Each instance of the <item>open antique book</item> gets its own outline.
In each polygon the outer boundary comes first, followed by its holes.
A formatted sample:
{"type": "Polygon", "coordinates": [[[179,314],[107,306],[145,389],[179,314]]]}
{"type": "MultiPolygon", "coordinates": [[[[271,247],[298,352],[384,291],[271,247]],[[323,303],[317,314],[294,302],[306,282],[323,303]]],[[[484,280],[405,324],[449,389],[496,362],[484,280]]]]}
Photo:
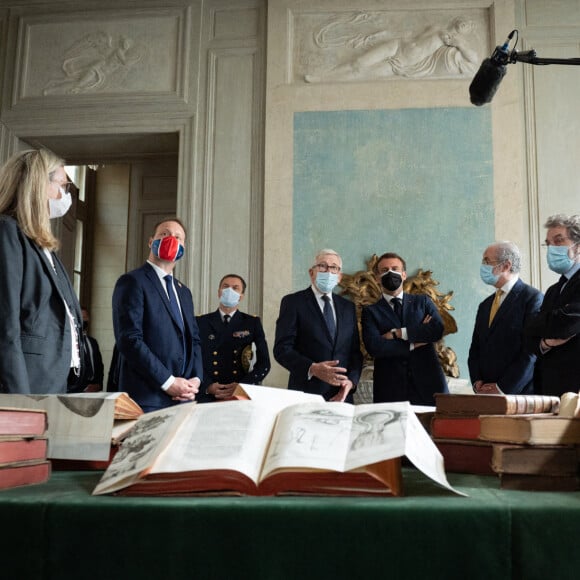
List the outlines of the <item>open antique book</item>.
{"type": "Polygon", "coordinates": [[[402,491],[400,457],[405,455],[424,473],[441,485],[453,491],[446,479],[441,456],[407,402],[355,406],[348,404],[317,401],[292,404],[281,409],[279,402],[241,400],[200,405],[186,404],[146,414],[140,417],[94,490],[94,495],[116,492],[129,495],[243,494],[254,495],[300,494],[381,495],[400,495],[402,491]]]}
{"type": "Polygon", "coordinates": [[[98,392],[92,393],[38,395],[0,394],[0,406],[28,409],[38,409],[46,411],[48,422],[47,434],[49,439],[48,458],[55,459],[94,461],[108,461],[111,454],[111,446],[119,443],[143,412],[139,405],[123,392],[98,392]]]}

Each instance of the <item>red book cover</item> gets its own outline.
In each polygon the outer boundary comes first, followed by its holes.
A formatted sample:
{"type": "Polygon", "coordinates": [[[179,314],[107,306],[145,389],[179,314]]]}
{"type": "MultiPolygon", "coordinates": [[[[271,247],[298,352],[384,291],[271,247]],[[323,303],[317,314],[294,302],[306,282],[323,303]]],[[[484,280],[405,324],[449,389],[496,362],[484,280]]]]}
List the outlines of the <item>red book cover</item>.
{"type": "Polygon", "coordinates": [[[445,469],[448,472],[477,474],[478,475],[496,475],[491,466],[493,447],[490,443],[478,441],[442,439],[435,439],[434,442],[444,459],[445,469]]]}
{"type": "Polygon", "coordinates": [[[20,437],[12,436],[4,437],[0,436],[0,465],[5,463],[25,461],[37,459],[46,459],[47,453],[47,445],[48,441],[46,437],[20,437]]]}
{"type": "Polygon", "coordinates": [[[6,465],[0,468],[0,489],[6,489],[45,482],[49,479],[51,471],[51,466],[49,461],[33,461],[31,462],[25,462],[6,465]]]}
{"type": "Polygon", "coordinates": [[[44,434],[47,428],[47,413],[43,410],[0,407],[0,435],[21,435],[40,436],[44,434]]]}
{"type": "Polygon", "coordinates": [[[480,432],[480,421],[479,417],[443,417],[436,415],[432,418],[431,427],[431,437],[436,438],[466,439],[473,440],[478,439],[480,432]]]}

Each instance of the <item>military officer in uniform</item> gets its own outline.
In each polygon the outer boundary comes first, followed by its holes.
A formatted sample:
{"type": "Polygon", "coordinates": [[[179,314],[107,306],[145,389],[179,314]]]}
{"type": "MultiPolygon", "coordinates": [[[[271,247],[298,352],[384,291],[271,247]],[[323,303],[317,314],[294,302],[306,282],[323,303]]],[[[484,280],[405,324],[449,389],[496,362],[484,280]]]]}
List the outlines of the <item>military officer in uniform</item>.
{"type": "Polygon", "coordinates": [[[218,290],[219,307],[216,311],[197,317],[201,340],[204,371],[204,382],[196,399],[199,403],[227,399],[231,397],[238,383],[260,384],[270,370],[270,362],[268,347],[262,325],[259,317],[250,315],[238,310],[239,302],[243,300],[246,288],[246,281],[238,274],[228,274],[221,279],[218,290]]]}

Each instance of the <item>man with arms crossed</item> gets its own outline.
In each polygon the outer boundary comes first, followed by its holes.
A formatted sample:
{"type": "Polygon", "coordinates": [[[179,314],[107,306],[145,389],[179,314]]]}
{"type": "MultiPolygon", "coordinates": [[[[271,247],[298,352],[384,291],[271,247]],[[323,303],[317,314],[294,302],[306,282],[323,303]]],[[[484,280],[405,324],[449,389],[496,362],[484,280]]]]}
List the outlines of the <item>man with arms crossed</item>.
{"type": "Polygon", "coordinates": [[[385,402],[408,401],[417,405],[435,405],[434,394],[448,392],[447,384],[433,344],[442,338],[444,325],[435,305],[428,296],[403,293],[403,283],[407,278],[405,261],[396,253],[389,252],[382,255],[376,265],[375,274],[384,294],[376,304],[362,308],[362,325],[363,341],[368,352],[374,359],[373,388],[373,402],[385,402]]]}

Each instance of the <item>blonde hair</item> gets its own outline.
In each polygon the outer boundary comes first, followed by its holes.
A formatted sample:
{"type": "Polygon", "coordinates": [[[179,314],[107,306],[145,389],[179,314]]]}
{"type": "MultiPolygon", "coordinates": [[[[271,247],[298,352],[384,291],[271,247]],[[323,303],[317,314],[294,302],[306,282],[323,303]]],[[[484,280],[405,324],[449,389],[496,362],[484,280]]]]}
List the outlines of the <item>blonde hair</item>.
{"type": "Polygon", "coordinates": [[[64,166],[64,161],[50,151],[43,149],[41,150],[27,150],[13,155],[0,170],[0,214],[8,215],[14,218],[25,235],[42,248],[57,250],[59,243],[51,231],[48,204],[47,187],[55,172],[59,167],[64,166]]]}

